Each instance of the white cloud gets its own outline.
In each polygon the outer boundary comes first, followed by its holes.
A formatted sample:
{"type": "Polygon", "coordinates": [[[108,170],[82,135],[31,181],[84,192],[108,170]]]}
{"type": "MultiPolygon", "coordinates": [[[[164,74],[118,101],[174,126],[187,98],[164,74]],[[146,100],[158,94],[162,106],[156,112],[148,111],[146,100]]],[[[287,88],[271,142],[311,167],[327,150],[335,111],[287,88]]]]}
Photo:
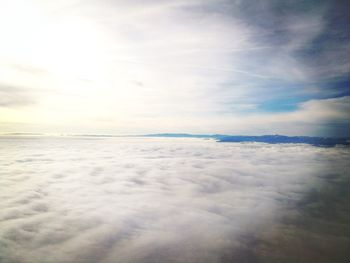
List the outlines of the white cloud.
{"type": "Polygon", "coordinates": [[[24,112],[12,113],[14,122],[30,122],[43,129],[48,125],[61,125],[62,129],[68,131],[74,128],[74,123],[89,122],[91,128],[100,126],[94,120],[98,118],[110,119],[109,125],[114,129],[121,128],[132,119],[137,119],[140,126],[144,124],[142,116],[193,114],[210,112],[219,106],[211,90],[230,75],[253,74],[232,66],[230,59],[223,50],[243,50],[256,47],[247,40],[250,29],[240,22],[227,17],[197,10],[201,5],[198,1],[173,3],[153,1],[146,5],[137,1],[131,4],[106,2],[93,2],[87,3],[48,5],[40,1],[25,3],[15,1],[2,10],[3,25],[11,24],[10,30],[6,25],[0,28],[4,40],[1,45],[2,68],[8,72],[0,78],[4,83],[19,86],[25,85],[29,90],[49,90],[36,96],[40,103],[24,112]],[[35,68],[47,74],[34,74],[22,68],[35,68]],[[25,8],[26,12],[17,12],[21,5],[25,8]],[[135,81],[144,85],[135,85],[135,81]],[[186,8],[194,8],[191,12],[186,8]]]}
{"type": "Polygon", "coordinates": [[[156,262],[219,262],[224,250],[237,248],[241,235],[251,232],[258,233],[263,227],[272,227],[283,211],[286,204],[292,204],[329,175],[346,176],[350,168],[347,160],[350,155],[348,148],[320,148],[304,145],[277,145],[217,143],[211,140],[189,139],[119,138],[58,138],[50,137],[14,138],[1,137],[0,155],[7,157],[1,159],[0,198],[0,262],[39,262],[44,259],[48,262],[156,262]]]}
{"type": "MultiPolygon", "coordinates": [[[[253,5],[227,1],[157,1],[58,1],[52,4],[45,1],[14,1],[3,3],[0,9],[0,32],[2,39],[0,46],[0,81],[4,86],[23,87],[35,98],[35,103],[22,108],[0,105],[1,131],[63,132],[70,133],[138,133],[154,132],[237,133],[279,133],[286,130],[293,133],[307,132],[303,135],[325,134],[332,136],[332,132],[320,122],[317,129],[310,128],[307,119],[312,109],[302,109],[290,114],[261,112],[259,105],[270,101],[273,105],[276,100],[292,98],[298,100],[299,96],[326,95],[321,97],[339,95],[335,89],[321,88],[311,88],[305,83],[314,82],[318,72],[324,70],[305,62],[298,52],[313,49],[313,43],[327,28],[326,10],[323,5],[310,12],[289,11],[284,15],[274,12],[282,7],[275,2],[253,5]],[[284,120],[294,121],[287,129],[284,120]]],[[[331,62],[333,57],[341,58],[341,52],[334,48],[326,59],[331,62]]],[[[346,64],[340,62],[339,67],[346,68],[346,64]]],[[[337,66],[333,63],[331,68],[336,71],[337,66]]],[[[317,65],[329,64],[321,61],[317,65]]]]}

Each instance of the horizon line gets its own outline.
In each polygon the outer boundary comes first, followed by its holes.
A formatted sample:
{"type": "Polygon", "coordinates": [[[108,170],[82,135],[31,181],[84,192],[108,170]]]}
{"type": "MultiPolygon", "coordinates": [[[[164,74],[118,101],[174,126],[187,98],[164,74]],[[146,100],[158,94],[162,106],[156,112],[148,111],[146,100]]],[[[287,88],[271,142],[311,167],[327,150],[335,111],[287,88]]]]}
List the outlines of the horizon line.
{"type": "Polygon", "coordinates": [[[0,136],[57,136],[62,137],[66,136],[79,137],[170,137],[175,136],[172,138],[181,137],[217,137],[221,136],[226,137],[255,137],[270,136],[293,137],[302,137],[315,138],[338,139],[350,139],[350,137],[343,136],[341,137],[320,136],[312,135],[299,135],[273,134],[264,134],[256,135],[258,134],[253,135],[249,134],[233,134],[211,133],[199,133],[173,132],[175,133],[169,132],[156,133],[136,134],[126,134],[104,133],[75,133],[53,132],[47,132],[49,133],[43,132],[0,132],[0,136]]]}

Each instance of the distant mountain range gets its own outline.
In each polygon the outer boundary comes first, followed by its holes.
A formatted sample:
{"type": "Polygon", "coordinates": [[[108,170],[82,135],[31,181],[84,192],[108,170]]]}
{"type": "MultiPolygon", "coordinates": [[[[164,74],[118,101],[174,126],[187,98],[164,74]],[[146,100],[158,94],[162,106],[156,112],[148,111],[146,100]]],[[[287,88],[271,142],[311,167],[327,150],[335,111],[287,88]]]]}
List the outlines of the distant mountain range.
{"type": "MultiPolygon", "coordinates": [[[[55,135],[58,136],[89,137],[99,137],[103,138],[114,137],[157,137],[180,138],[192,138],[213,139],[219,142],[230,142],[234,143],[243,142],[257,142],[273,144],[307,144],[315,146],[326,147],[333,147],[337,145],[350,145],[350,138],[340,138],[320,137],[298,136],[271,135],[253,136],[234,135],[212,134],[198,134],[176,133],[160,133],[158,134],[134,135],[124,135],[102,134],[85,134],[55,135]]],[[[5,136],[46,136],[50,136],[50,134],[32,133],[6,133],[5,136]]]]}
{"type": "Polygon", "coordinates": [[[200,138],[215,139],[219,142],[259,142],[273,144],[290,143],[288,144],[299,143],[308,144],[316,146],[328,147],[332,147],[336,145],[350,145],[350,138],[330,138],[320,137],[298,136],[293,136],[273,135],[251,136],[237,136],[216,134],[212,135],[206,135],[200,134],[198,135],[182,133],[163,133],[159,134],[153,134],[143,135],[146,137],[161,137],[184,138],[200,138]]]}

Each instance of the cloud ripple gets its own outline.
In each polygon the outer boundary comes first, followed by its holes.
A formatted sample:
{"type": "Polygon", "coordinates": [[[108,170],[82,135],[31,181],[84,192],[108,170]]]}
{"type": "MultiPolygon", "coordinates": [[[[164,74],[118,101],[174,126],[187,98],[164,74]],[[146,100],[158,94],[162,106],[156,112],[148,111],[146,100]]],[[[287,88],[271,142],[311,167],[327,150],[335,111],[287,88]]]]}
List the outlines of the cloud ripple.
{"type": "Polygon", "coordinates": [[[223,252],[240,246],[240,237],[249,233],[257,233],[263,228],[272,227],[286,209],[304,196],[311,187],[334,175],[341,177],[348,173],[350,152],[347,147],[321,148],[304,145],[269,145],[256,143],[222,144],[210,140],[196,139],[140,138],[86,138],[2,137],[0,152],[1,175],[0,180],[0,262],[107,262],[223,262],[223,252]]]}

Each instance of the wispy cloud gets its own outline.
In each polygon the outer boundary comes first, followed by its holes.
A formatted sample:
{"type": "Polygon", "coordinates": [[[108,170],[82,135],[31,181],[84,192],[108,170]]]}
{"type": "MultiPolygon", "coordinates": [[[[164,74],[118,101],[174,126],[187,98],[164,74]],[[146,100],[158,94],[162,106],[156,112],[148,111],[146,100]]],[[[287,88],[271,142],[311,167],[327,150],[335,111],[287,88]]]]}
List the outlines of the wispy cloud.
{"type": "Polygon", "coordinates": [[[0,84],[0,107],[5,107],[9,108],[25,106],[35,104],[35,98],[34,98],[32,93],[30,92],[25,88],[6,86],[4,86],[0,84]]]}
{"type": "MultiPolygon", "coordinates": [[[[82,2],[61,1],[57,3],[47,3],[40,1],[12,1],[2,7],[0,32],[3,40],[0,47],[1,67],[6,74],[0,75],[0,81],[9,85],[27,87],[28,93],[34,90],[51,90],[36,97],[40,104],[31,117],[26,114],[18,114],[16,121],[37,123],[39,130],[54,126],[63,131],[79,130],[78,123],[93,132],[132,132],[135,127],[144,128],[134,132],[141,133],[149,128],[149,118],[163,121],[153,123],[154,132],[162,132],[163,126],[179,126],[183,131],[191,129],[186,123],[201,125],[207,121],[206,128],[215,126],[215,116],[219,119],[224,115],[241,116],[242,124],[259,115],[265,115],[267,111],[278,116],[284,112],[298,111],[298,105],[309,100],[334,98],[348,95],[348,87],[342,83],[350,71],[347,57],[350,36],[347,31],[346,4],[336,1],[323,1],[319,3],[305,3],[266,1],[151,1],[96,1],[82,2]],[[172,124],[172,119],[183,116],[183,125],[172,124]],[[111,120],[102,125],[96,119],[111,120]],[[68,109],[73,113],[68,115],[64,112],[68,109]]],[[[329,128],[320,123],[321,133],[329,128]]],[[[228,121],[234,123],[234,117],[228,121]]],[[[302,123],[293,123],[301,127],[302,123]]],[[[237,131],[232,127],[231,133],[237,131]]]]}

